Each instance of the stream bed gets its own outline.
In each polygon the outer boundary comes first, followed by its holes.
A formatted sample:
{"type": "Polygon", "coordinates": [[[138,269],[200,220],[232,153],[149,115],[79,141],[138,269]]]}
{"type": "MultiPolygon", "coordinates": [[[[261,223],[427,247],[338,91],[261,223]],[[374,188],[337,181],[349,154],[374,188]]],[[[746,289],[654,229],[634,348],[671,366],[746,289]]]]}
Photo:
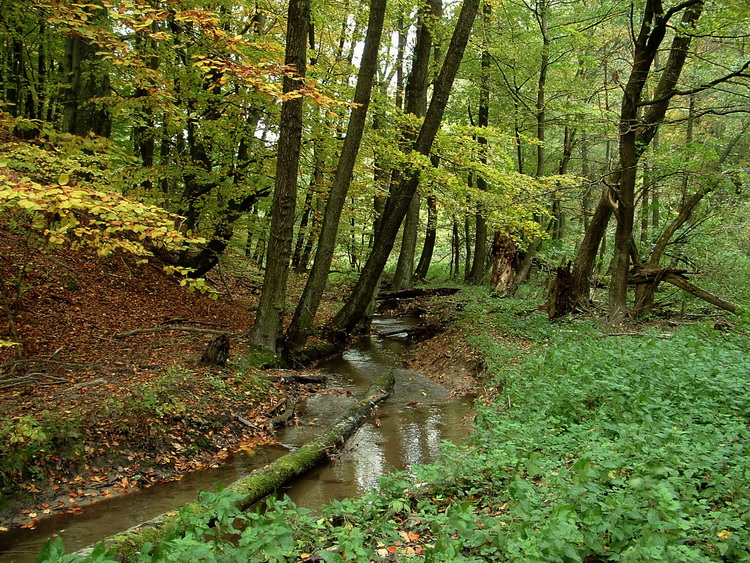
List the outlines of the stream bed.
{"type": "Polygon", "coordinates": [[[297,406],[298,423],[278,431],[279,445],[238,452],[219,468],[193,472],[176,481],[159,484],[137,492],[111,498],[86,507],[81,514],[59,514],[43,520],[34,530],[16,529],[0,534],[0,563],[33,561],[46,540],[61,535],[68,552],[74,551],[194,500],[200,490],[215,490],[218,483],[228,485],[316,437],[342,413],[360,398],[373,380],[385,371],[394,370],[396,377],[395,393],[380,407],[376,418],[367,420],[347,443],[338,458],[313,470],[280,491],[298,504],[315,510],[332,500],[358,496],[377,486],[379,477],[391,471],[438,460],[442,441],[461,443],[469,435],[472,403],[469,397],[452,398],[447,389],[418,373],[400,368],[399,356],[408,346],[406,335],[392,334],[415,324],[411,318],[375,318],[374,331],[394,335],[387,337],[372,336],[357,342],[342,356],[327,361],[319,366],[320,373],[327,375],[326,391],[312,396],[297,406]]]}

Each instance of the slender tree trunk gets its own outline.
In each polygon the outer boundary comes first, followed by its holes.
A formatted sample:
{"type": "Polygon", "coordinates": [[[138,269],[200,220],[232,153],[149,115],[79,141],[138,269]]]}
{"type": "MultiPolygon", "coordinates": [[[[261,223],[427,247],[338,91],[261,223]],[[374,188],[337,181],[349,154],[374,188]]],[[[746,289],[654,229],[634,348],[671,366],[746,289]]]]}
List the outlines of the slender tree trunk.
{"type": "Polygon", "coordinates": [[[414,265],[420,219],[421,200],[419,193],[415,193],[406,215],[403,227],[402,236],[402,240],[396,269],[394,273],[391,289],[397,291],[412,288],[414,279],[414,265]]]}
{"type": "MultiPolygon", "coordinates": [[[[470,273],[472,261],[471,229],[469,213],[464,213],[464,235],[465,257],[464,265],[465,279],[468,283],[470,279],[470,273]]],[[[469,174],[468,183],[471,184],[471,174],[469,174]]]]}
{"type": "MultiPolygon", "coordinates": [[[[436,16],[436,8],[434,0],[421,5],[420,22],[415,48],[414,58],[406,89],[406,112],[417,117],[424,116],[427,104],[427,90],[429,82],[430,55],[432,48],[432,29],[434,24],[431,20],[436,16]]],[[[392,283],[392,290],[410,289],[413,285],[414,264],[419,223],[420,207],[420,197],[415,194],[408,209],[403,228],[402,241],[397,264],[392,283]]],[[[414,136],[410,131],[403,136],[406,145],[412,143],[414,136]]]]}
{"type": "Polygon", "coordinates": [[[364,50],[353,101],[355,106],[351,113],[346,135],[324,214],[316,253],[312,268],[290,326],[286,334],[284,347],[287,353],[293,354],[302,349],[312,328],[315,316],[321,300],[332,261],[341,214],[351,181],[352,173],[361,142],[375,74],[377,67],[377,58],[382,32],[387,0],[372,0],[364,50]]]}
{"type": "MultiPolygon", "coordinates": [[[[480,129],[488,127],[489,123],[489,72],[491,61],[487,36],[491,18],[491,3],[485,0],[482,9],[482,21],[485,28],[480,64],[480,81],[477,125],[480,129]]],[[[484,276],[487,264],[488,253],[487,248],[487,223],[484,209],[480,205],[475,215],[476,231],[474,254],[469,280],[472,284],[481,285],[484,281],[484,276]]],[[[488,142],[486,137],[480,134],[477,138],[480,148],[480,162],[486,165],[487,161],[488,142]]],[[[477,187],[480,191],[487,191],[488,187],[485,178],[480,174],[476,177],[477,187]]]]}
{"type": "MultiPolygon", "coordinates": [[[[338,329],[350,333],[362,319],[373,297],[380,276],[391,252],[400,226],[418,186],[419,178],[419,170],[407,170],[394,195],[387,203],[381,227],[378,231],[372,250],[351,295],[334,319],[334,326],[338,329]]],[[[412,150],[428,156],[440,125],[456,74],[464,53],[478,8],[479,0],[464,0],[439,76],[435,83],[432,99],[412,150]]]]}
{"type": "Polygon", "coordinates": [[[450,272],[450,279],[457,279],[460,274],[460,238],[458,221],[455,214],[452,219],[451,259],[450,272]]]}
{"type": "MultiPolygon", "coordinates": [[[[285,297],[291,251],[297,191],[298,170],[302,132],[303,97],[299,96],[285,100],[282,104],[277,159],[275,190],[272,204],[271,221],[263,288],[251,337],[252,343],[257,347],[276,352],[285,308],[285,297]]],[[[289,0],[285,64],[294,69],[297,76],[285,76],[283,89],[286,94],[300,89],[306,72],[306,43],[310,13],[310,0],[289,0]]]]}
{"type": "MultiPolygon", "coordinates": [[[[434,194],[429,194],[426,199],[428,213],[427,226],[423,248],[415,273],[416,280],[425,280],[429,269],[433,254],[437,236],[437,200],[434,194]]],[[[437,157],[433,156],[433,167],[437,167],[437,157]]]]}

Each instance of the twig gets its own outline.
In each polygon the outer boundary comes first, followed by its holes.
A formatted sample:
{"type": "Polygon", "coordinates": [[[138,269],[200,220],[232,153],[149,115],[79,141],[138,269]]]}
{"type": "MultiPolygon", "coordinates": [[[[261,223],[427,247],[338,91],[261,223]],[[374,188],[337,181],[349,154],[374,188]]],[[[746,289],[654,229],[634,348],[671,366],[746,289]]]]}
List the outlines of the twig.
{"type": "Polygon", "coordinates": [[[250,421],[241,416],[236,417],[239,422],[252,429],[258,429],[258,427],[250,422],[250,421]]]}
{"type": "Polygon", "coordinates": [[[69,392],[79,388],[96,385],[107,382],[107,380],[103,378],[99,378],[97,379],[79,383],[65,389],[65,392],[69,392]]]}

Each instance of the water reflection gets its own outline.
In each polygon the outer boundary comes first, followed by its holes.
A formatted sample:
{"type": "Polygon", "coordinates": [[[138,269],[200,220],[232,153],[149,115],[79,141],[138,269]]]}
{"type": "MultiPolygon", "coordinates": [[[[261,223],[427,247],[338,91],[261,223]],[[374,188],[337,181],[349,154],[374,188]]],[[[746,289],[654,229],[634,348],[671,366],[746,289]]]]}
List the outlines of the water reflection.
{"type": "MultiPolygon", "coordinates": [[[[328,391],[340,389],[364,389],[386,369],[395,370],[396,382],[393,394],[386,403],[382,404],[375,422],[366,422],[351,439],[338,458],[308,474],[280,493],[289,495],[297,504],[316,509],[328,500],[356,496],[376,487],[381,476],[395,469],[407,469],[416,464],[433,462],[440,458],[441,445],[444,441],[463,442],[469,433],[470,399],[452,399],[446,389],[420,374],[399,368],[398,355],[406,348],[406,338],[373,338],[360,341],[341,357],[328,362],[320,368],[329,375],[328,391]]],[[[333,421],[340,412],[355,403],[353,398],[332,403],[321,397],[313,397],[304,406],[300,425],[286,430],[283,439],[284,444],[300,445],[309,439],[311,431],[306,421],[315,420],[333,421]]],[[[377,323],[378,331],[388,333],[406,327],[397,319],[377,323]]]]}

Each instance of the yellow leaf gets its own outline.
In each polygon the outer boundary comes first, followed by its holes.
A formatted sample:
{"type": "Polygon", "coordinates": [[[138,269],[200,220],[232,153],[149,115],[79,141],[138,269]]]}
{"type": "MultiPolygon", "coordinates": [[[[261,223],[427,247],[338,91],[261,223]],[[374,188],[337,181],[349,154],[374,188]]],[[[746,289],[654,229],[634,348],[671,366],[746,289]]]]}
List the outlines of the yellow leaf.
{"type": "Polygon", "coordinates": [[[64,173],[59,176],[58,180],[58,184],[62,186],[67,185],[70,179],[70,175],[64,173]]]}

